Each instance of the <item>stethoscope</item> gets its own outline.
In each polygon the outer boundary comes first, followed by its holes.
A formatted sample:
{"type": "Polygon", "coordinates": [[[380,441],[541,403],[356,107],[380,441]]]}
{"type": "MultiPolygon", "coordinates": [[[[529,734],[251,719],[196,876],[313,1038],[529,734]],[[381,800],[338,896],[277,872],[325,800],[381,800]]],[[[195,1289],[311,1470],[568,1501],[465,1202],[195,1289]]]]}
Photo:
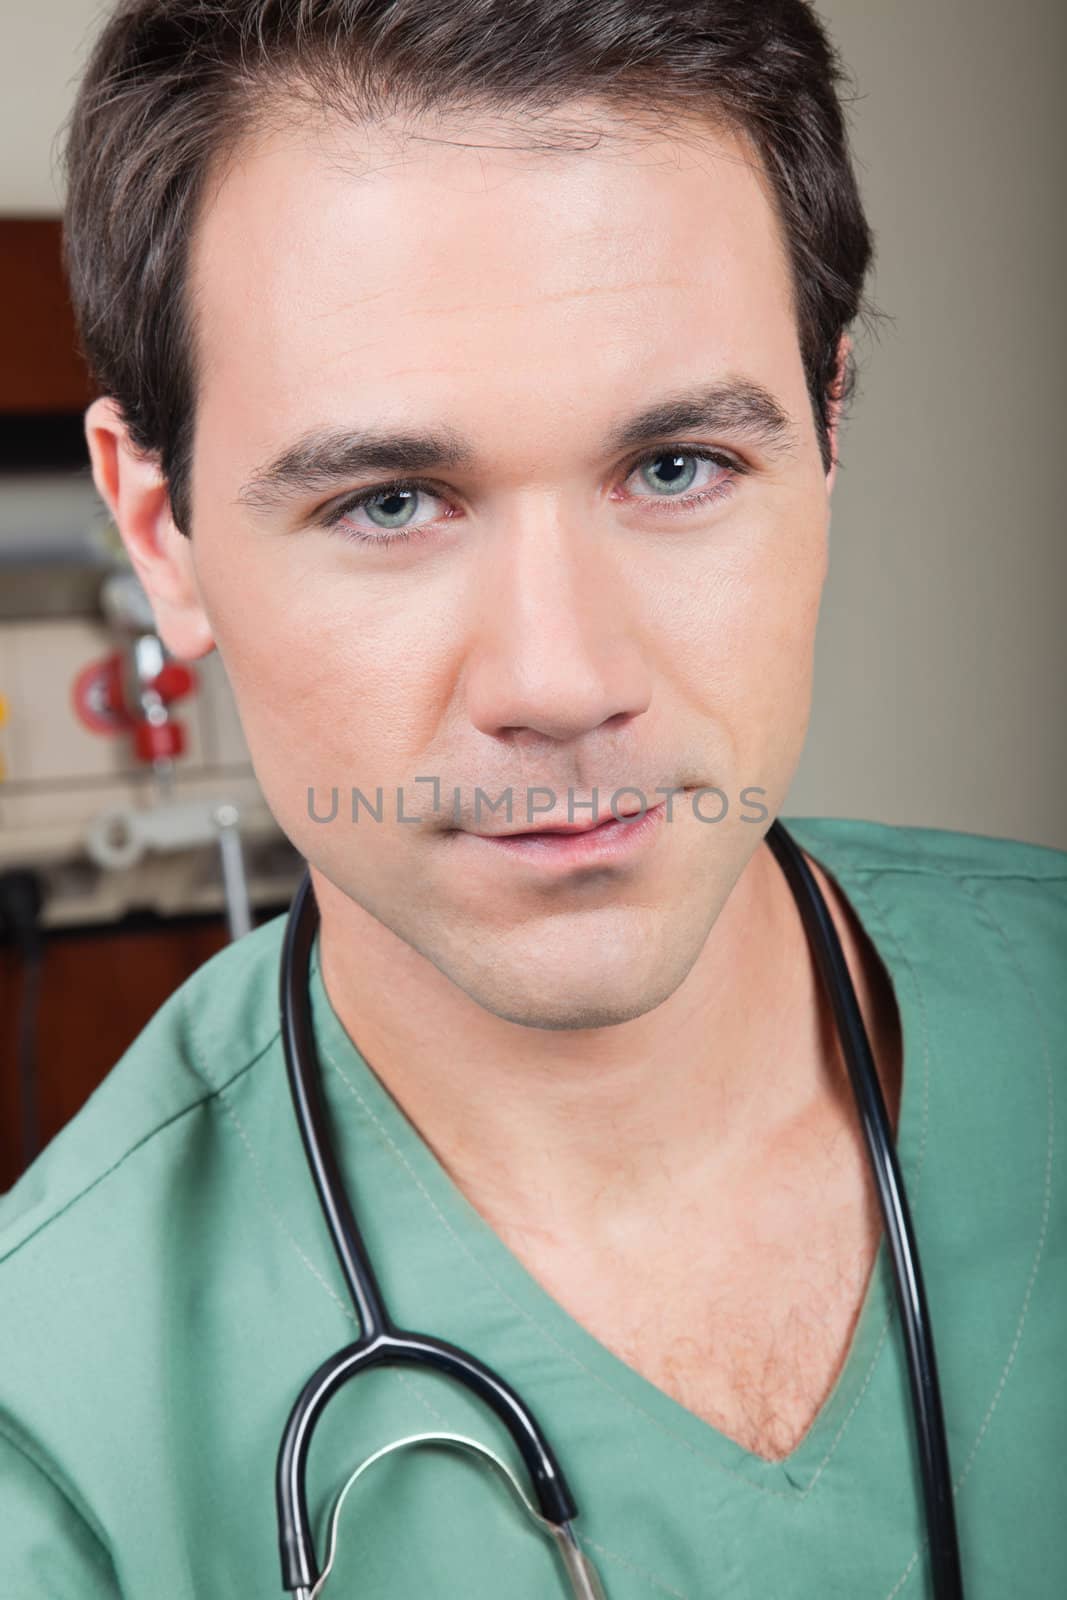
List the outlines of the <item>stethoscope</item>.
{"type": "MultiPolygon", "coordinates": [[[[396,1328],[391,1319],[346,1190],[331,1142],[320,1082],[309,998],[310,957],[319,915],[306,869],[288,914],[281,961],[281,1029],[290,1088],[307,1160],[361,1331],[358,1339],[326,1360],[305,1384],[290,1413],[277,1457],[276,1492],[283,1588],[301,1600],[315,1600],[325,1577],[316,1558],[306,1497],[306,1470],[313,1433],[330,1399],[354,1376],[376,1365],[426,1365],[459,1383],[497,1415],[519,1451],[534,1492],[535,1505],[505,1463],[478,1442],[459,1435],[416,1435],[376,1453],[372,1461],[402,1445],[438,1441],[484,1455],[503,1471],[530,1514],[554,1540],[575,1600],[604,1600],[604,1589],[573,1528],[578,1507],[542,1428],[516,1391],[472,1355],[442,1340],[396,1328]]],[[[905,1342],[936,1600],[962,1600],[963,1592],[950,1469],[932,1334],[915,1239],[886,1109],[848,967],[835,928],[818,885],[795,842],[777,819],[765,835],[791,887],[832,1006],[858,1108],[888,1238],[905,1342]]],[[[344,1493],[370,1464],[368,1460],[350,1478],[344,1493]]]]}

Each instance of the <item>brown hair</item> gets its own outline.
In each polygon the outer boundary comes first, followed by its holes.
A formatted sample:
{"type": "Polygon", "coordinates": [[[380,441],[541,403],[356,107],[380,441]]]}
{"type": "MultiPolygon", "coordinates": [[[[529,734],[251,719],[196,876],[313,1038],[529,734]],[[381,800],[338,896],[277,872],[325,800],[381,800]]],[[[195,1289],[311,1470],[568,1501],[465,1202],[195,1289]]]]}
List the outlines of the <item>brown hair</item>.
{"type": "Polygon", "coordinates": [[[366,121],[398,111],[417,115],[468,109],[527,118],[531,144],[558,149],[566,140],[547,138],[543,118],[573,98],[595,97],[647,122],[696,113],[742,134],[759,152],[778,211],[791,268],[800,347],[824,469],[830,469],[829,405],[849,400],[855,384],[854,359],[838,364],[840,336],[859,315],[869,322],[881,314],[863,296],[873,248],[848,150],[840,88],[847,76],[809,0],[705,0],[681,6],[674,0],[123,0],[107,22],[95,44],[70,120],[66,146],[65,260],[83,349],[102,392],[117,399],[136,447],[160,458],[177,527],[190,532],[190,477],[195,419],[195,354],[185,281],[189,246],[208,170],[273,108],[289,100],[304,101],[366,121]]]}

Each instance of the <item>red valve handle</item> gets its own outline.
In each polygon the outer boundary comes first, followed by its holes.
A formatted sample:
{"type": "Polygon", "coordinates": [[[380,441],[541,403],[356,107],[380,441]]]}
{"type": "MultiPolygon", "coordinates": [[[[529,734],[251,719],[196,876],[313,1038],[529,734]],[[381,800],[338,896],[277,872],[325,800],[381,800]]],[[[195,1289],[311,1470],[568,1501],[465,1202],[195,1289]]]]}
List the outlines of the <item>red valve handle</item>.
{"type": "Polygon", "coordinates": [[[160,696],[164,703],[169,704],[193,692],[196,687],[196,676],[192,669],[186,664],[173,660],[168,660],[154,679],[149,684],[160,696]]]}
{"type": "MultiPolygon", "coordinates": [[[[72,687],[73,708],[80,721],[94,732],[113,733],[133,730],[141,719],[140,708],[129,708],[124,700],[123,657],[120,651],[88,663],[78,674],[72,687]]],[[[186,663],[168,660],[147,687],[154,689],[165,704],[169,705],[195,691],[198,678],[186,663]]]]}
{"type": "Polygon", "coordinates": [[[136,724],[134,731],[134,748],[139,761],[149,764],[160,758],[174,758],[182,754],[185,748],[185,730],[181,724],[174,722],[155,724],[142,720],[136,724]]]}

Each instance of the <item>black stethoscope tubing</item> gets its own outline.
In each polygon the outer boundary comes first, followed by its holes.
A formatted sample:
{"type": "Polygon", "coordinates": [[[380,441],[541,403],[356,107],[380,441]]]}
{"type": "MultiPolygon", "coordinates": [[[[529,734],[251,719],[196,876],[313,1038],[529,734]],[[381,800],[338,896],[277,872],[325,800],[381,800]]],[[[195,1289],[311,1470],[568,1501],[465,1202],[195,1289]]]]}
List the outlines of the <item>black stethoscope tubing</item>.
{"type": "Polygon", "coordinates": [[[884,1100],[855,991],[837,933],[819,886],[793,839],[776,818],[766,837],[790,884],[831,1005],[863,1131],[890,1248],[898,1306],[904,1333],[936,1600],[963,1600],[962,1578],[949,1459],[932,1330],[913,1225],[884,1100]]]}
{"type": "MultiPolygon", "coordinates": [[[[283,1589],[308,1595],[319,1578],[306,1495],[306,1470],[313,1433],[328,1401],[352,1377],[373,1365],[426,1364],[461,1383],[495,1412],[512,1437],[529,1473],[543,1517],[565,1530],[577,1515],[577,1505],[541,1427],[516,1392],[474,1357],[448,1342],[398,1329],[390,1319],[334,1153],[320,1081],[309,999],[310,957],[319,919],[309,872],[305,869],[286,922],[280,973],[281,1032],[292,1100],[308,1164],[361,1331],[358,1339],[326,1360],[306,1383],[290,1412],[277,1457],[276,1494],[283,1589]]],[[[912,1224],[885,1105],[847,963],[822,894],[799,849],[778,819],[765,835],[794,894],[834,1014],[865,1139],[887,1233],[906,1348],[936,1600],[962,1600],[963,1594],[950,1468],[931,1327],[912,1224]]]]}

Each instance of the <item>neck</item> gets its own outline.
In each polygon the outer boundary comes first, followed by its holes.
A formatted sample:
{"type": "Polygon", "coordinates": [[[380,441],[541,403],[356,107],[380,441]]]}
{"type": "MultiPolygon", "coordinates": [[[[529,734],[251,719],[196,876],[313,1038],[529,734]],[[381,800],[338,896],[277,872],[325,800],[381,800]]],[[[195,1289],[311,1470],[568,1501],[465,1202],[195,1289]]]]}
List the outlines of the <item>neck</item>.
{"type": "MultiPolygon", "coordinates": [[[[705,1196],[745,1182],[777,1144],[830,1113],[847,1115],[850,1096],[844,1064],[791,892],[768,847],[762,843],[736,883],[689,975],[663,1005],[614,1027],[565,1032],[523,1027],[486,1012],[413,949],[316,873],[323,983],[333,1008],[360,1051],[472,1204],[505,1238],[552,1241],[575,1234],[621,1246],[644,1225],[684,1204],[686,1195],[705,1196]]],[[[858,929],[830,880],[810,860],[836,923],[877,1060],[886,1015],[858,929]]]]}

